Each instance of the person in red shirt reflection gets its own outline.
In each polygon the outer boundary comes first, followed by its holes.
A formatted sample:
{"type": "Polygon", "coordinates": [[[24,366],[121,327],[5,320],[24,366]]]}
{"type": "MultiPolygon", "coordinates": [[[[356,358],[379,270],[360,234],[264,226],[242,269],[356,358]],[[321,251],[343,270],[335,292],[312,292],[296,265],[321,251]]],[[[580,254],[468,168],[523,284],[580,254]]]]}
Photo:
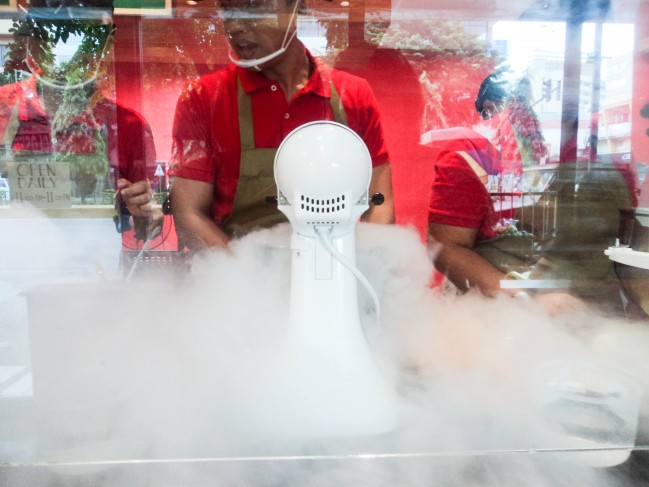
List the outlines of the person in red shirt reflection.
{"type": "MultiPolygon", "coordinates": [[[[489,177],[500,174],[503,170],[500,152],[487,138],[473,130],[463,127],[438,131],[437,136],[442,141],[442,147],[434,162],[435,170],[428,213],[428,229],[429,245],[433,251],[433,259],[436,269],[447,277],[461,293],[475,288],[484,295],[491,296],[502,294],[530,299],[530,294],[523,288],[515,286],[503,287],[502,281],[519,277],[514,264],[528,265],[523,256],[504,259],[505,265],[499,259],[506,255],[500,252],[497,243],[506,241],[508,229],[499,224],[499,216],[495,211],[491,195],[486,187],[489,177]]],[[[542,304],[552,313],[585,309],[582,301],[565,292],[538,293],[533,298],[542,304]]],[[[491,111],[501,113],[502,99],[492,94],[493,98],[485,97],[486,92],[481,89],[482,100],[476,107],[478,112],[491,111]]]]}
{"type": "MultiPolygon", "coordinates": [[[[253,4],[242,0],[221,0],[220,10],[231,51],[233,66],[191,82],[180,96],[175,115],[171,169],[173,179],[171,193],[173,214],[180,238],[194,251],[208,247],[227,248],[230,240],[259,227],[268,227],[286,220],[269,198],[276,195],[273,173],[274,154],[282,139],[295,128],[307,122],[319,120],[334,120],[347,125],[363,139],[369,150],[373,165],[370,193],[383,193],[385,200],[381,206],[372,206],[363,216],[364,220],[375,223],[394,223],[394,213],[390,166],[376,101],[367,81],[330,68],[312,56],[296,36],[296,17],[302,0],[264,0],[253,4]]],[[[151,192],[145,183],[123,187],[121,192],[132,214],[146,211],[151,192]]]]}
{"type": "MultiPolygon", "coordinates": [[[[139,181],[153,177],[156,167],[156,155],[152,132],[147,122],[140,114],[116,101],[112,89],[112,53],[114,26],[112,20],[112,2],[94,2],[90,5],[65,1],[53,8],[41,0],[33,0],[24,18],[16,18],[13,27],[13,37],[9,45],[5,73],[31,73],[30,78],[0,87],[0,134],[6,149],[17,159],[25,158],[36,161],[61,163],[68,167],[74,190],[84,204],[86,198],[105,188],[117,188],[118,180],[139,181]],[[54,50],[64,44],[75,52],[65,64],[57,65],[52,60],[54,50]],[[80,38],[77,45],[69,42],[73,35],[80,38]]],[[[135,232],[128,231],[132,224],[123,212],[116,220],[118,230],[122,232],[124,248],[133,248],[150,237],[149,222],[135,221],[135,232]]],[[[118,194],[116,207],[125,211],[118,194]]]]}

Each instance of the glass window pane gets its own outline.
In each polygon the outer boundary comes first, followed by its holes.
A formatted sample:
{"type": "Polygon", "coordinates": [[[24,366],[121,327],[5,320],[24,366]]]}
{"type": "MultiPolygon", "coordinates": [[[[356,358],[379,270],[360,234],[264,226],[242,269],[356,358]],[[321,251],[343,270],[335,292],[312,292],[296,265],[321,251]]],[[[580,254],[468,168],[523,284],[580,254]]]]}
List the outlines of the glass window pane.
{"type": "Polygon", "coordinates": [[[0,466],[0,484],[18,487],[38,485],[354,485],[643,485],[649,467],[646,353],[649,348],[649,177],[649,8],[643,1],[357,0],[166,0],[130,1],[0,0],[0,466]]]}

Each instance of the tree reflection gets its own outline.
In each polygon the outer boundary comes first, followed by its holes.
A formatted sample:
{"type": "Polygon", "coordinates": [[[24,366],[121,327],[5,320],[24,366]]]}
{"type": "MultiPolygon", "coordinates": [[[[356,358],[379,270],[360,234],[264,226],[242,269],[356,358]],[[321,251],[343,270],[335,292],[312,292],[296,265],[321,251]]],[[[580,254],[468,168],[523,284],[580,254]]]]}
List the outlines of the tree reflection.
{"type": "MultiPolygon", "coordinates": [[[[477,34],[467,31],[460,21],[430,20],[422,21],[380,22],[367,22],[365,26],[365,37],[367,42],[381,47],[399,50],[411,66],[424,89],[425,107],[422,125],[423,131],[462,125],[470,125],[478,119],[473,106],[476,93],[481,81],[503,61],[499,53],[493,50],[487,41],[480,38],[477,34]]],[[[327,28],[327,48],[338,52],[348,46],[347,22],[339,20],[323,20],[322,24],[327,28]]]]}

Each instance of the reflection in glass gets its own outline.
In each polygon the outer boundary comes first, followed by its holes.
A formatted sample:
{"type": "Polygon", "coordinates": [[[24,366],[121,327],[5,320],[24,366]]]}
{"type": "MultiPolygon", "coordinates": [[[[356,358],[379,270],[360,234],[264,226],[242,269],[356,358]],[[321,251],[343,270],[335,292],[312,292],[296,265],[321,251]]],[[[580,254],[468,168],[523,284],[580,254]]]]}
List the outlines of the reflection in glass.
{"type": "MultiPolygon", "coordinates": [[[[359,309],[366,333],[404,402],[403,420],[395,431],[379,437],[289,438],[283,433],[301,426],[279,422],[290,394],[278,398],[269,377],[281,360],[289,284],[290,239],[281,227],[248,235],[228,253],[191,254],[192,272],[179,281],[171,271],[177,250],[169,215],[158,228],[132,218],[118,205],[119,236],[113,223],[116,179],[150,180],[158,211],[164,201],[176,103],[186,82],[229,65],[227,41],[213,1],[143,2],[170,7],[160,14],[59,18],[28,16],[5,24],[8,42],[0,92],[0,394],[0,484],[16,486],[261,485],[470,485],[633,486],[646,484],[647,406],[647,276],[645,270],[612,260],[603,252],[616,243],[620,207],[624,207],[623,251],[647,251],[647,192],[649,165],[648,27],[646,2],[525,1],[509,2],[473,1],[312,2],[316,9],[301,18],[297,36],[333,66],[368,79],[378,102],[392,166],[397,226],[358,226],[357,263],[379,294],[383,316],[376,321],[366,295],[359,291],[359,309]],[[473,157],[477,167],[456,158],[466,184],[453,187],[445,209],[490,214],[482,227],[516,237],[496,250],[523,251],[525,268],[498,280],[501,291],[516,289],[515,298],[483,299],[476,291],[459,296],[449,277],[432,268],[436,246],[425,247],[435,167],[457,150],[473,157]],[[557,289],[588,302],[588,311],[551,315],[536,299],[557,289]],[[500,102],[480,108],[475,105],[483,79],[498,72],[507,86],[500,102]],[[489,154],[490,162],[482,164],[458,134],[466,135],[489,154]],[[475,204],[464,205],[460,194],[472,190],[475,204]],[[16,214],[21,199],[38,208],[16,214]]],[[[343,387],[318,383],[338,399],[343,387]]]]}

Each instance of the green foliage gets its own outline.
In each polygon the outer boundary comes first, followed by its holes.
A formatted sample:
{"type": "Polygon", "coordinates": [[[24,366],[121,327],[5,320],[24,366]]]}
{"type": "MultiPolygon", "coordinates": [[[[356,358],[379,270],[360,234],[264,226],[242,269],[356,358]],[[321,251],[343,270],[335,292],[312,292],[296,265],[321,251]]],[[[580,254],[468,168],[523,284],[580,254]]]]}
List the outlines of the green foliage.
{"type": "MultiPolygon", "coordinates": [[[[97,102],[101,98],[101,94],[95,91],[92,85],[87,85],[82,87],[64,90],[62,100],[53,118],[52,124],[53,144],[53,160],[68,163],[70,168],[71,179],[77,183],[82,197],[93,192],[96,181],[107,173],[109,169],[107,145],[107,132],[106,127],[99,124],[94,115],[94,108],[97,102]]],[[[67,81],[72,85],[79,84],[84,78],[80,69],[67,73],[67,81]]]]}
{"type": "MultiPolygon", "coordinates": [[[[397,22],[373,21],[365,24],[365,43],[378,46],[383,49],[397,49],[407,61],[422,87],[425,99],[425,110],[422,127],[424,131],[432,129],[463,125],[470,126],[477,121],[478,115],[473,105],[481,81],[501,63],[500,55],[491,49],[489,44],[473,33],[466,31],[463,23],[458,21],[432,20],[410,20],[397,22]]],[[[340,51],[348,47],[348,20],[325,20],[320,23],[327,28],[327,49],[333,52],[332,58],[340,51]]]]}
{"type": "Polygon", "coordinates": [[[83,38],[81,45],[68,66],[81,71],[87,70],[98,62],[104,47],[112,31],[112,24],[101,24],[83,19],[51,20],[34,19],[28,17],[15,20],[9,30],[12,35],[12,40],[7,47],[7,60],[4,66],[6,80],[16,79],[10,73],[17,71],[30,71],[25,61],[29,55],[35,64],[45,71],[50,70],[43,75],[60,76],[60,67],[54,66],[55,60],[53,52],[56,45],[60,42],[65,43],[73,36],[79,36],[83,38]]]}
{"type": "Polygon", "coordinates": [[[37,20],[30,18],[15,20],[9,32],[14,36],[8,46],[8,57],[2,78],[5,84],[15,82],[21,73],[37,68],[43,78],[52,81],[59,89],[50,88],[44,93],[46,105],[56,108],[52,116],[52,160],[69,163],[71,178],[76,184],[82,198],[94,192],[97,180],[104,178],[109,169],[106,134],[106,127],[99,124],[94,116],[94,109],[102,97],[94,82],[87,83],[99,68],[112,32],[112,25],[98,23],[82,19],[37,20]],[[69,61],[56,64],[54,50],[58,43],[66,43],[74,36],[81,37],[81,43],[69,61]],[[24,60],[31,56],[30,68],[24,60]]]}
{"type": "Polygon", "coordinates": [[[380,24],[368,27],[372,39],[384,46],[400,50],[406,58],[419,78],[426,97],[426,108],[423,125],[425,130],[463,125],[472,125],[478,118],[473,104],[481,82],[501,61],[498,54],[492,50],[487,42],[481,39],[475,34],[466,31],[461,21],[425,20],[392,23],[389,30],[384,33],[385,27],[380,24]]]}
{"type": "Polygon", "coordinates": [[[348,24],[347,20],[321,20],[319,23],[326,29],[327,51],[335,51],[345,49],[348,44],[348,24]]]}
{"type": "Polygon", "coordinates": [[[14,20],[9,32],[13,36],[11,41],[7,46],[7,59],[4,66],[5,73],[12,73],[15,71],[28,71],[25,61],[29,52],[36,63],[48,64],[53,62],[52,46],[50,42],[50,34],[47,28],[44,24],[33,19],[28,18],[26,19],[14,20]]]}
{"type": "MultiPolygon", "coordinates": [[[[203,64],[210,70],[216,69],[224,64],[223,51],[223,33],[222,18],[192,18],[183,22],[183,28],[176,31],[164,33],[173,49],[166,52],[164,59],[150,61],[144,66],[143,77],[145,90],[157,89],[168,86],[183,85],[185,81],[196,77],[199,73],[196,68],[196,64],[203,64]]],[[[166,24],[148,23],[143,26],[144,35],[158,36],[162,35],[160,31],[166,24]]]]}

